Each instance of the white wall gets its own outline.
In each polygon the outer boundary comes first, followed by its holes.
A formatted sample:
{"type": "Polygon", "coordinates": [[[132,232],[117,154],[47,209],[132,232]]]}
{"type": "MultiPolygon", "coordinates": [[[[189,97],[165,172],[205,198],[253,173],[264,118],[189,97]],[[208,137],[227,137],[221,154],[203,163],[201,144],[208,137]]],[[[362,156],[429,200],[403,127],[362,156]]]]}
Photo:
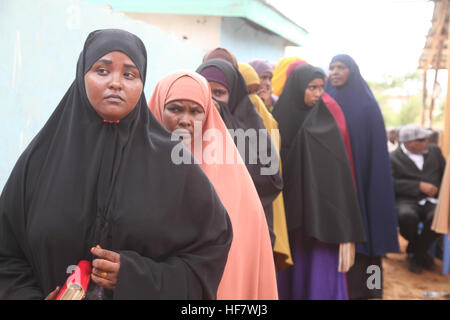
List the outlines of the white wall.
{"type": "Polygon", "coordinates": [[[220,45],[221,17],[215,16],[204,16],[165,14],[139,13],[128,13],[127,11],[126,16],[136,20],[142,21],[162,29],[166,32],[174,35],[180,39],[191,41],[206,51],[220,45]]]}
{"type": "Polygon", "coordinates": [[[144,90],[148,101],[158,80],[171,71],[178,69],[196,69],[200,63],[205,51],[190,41],[185,41],[174,35],[169,34],[156,27],[130,18],[121,13],[113,12],[108,8],[102,7],[80,0],[0,0],[0,96],[2,115],[2,123],[0,127],[0,189],[1,191],[18,157],[45,123],[75,78],[76,64],[86,38],[91,31],[107,28],[118,28],[127,30],[139,36],[145,44],[148,56],[147,81],[144,90]]]}
{"type": "Polygon", "coordinates": [[[278,62],[284,55],[285,47],[285,40],[279,36],[260,30],[254,28],[242,19],[236,18],[222,17],[221,38],[221,45],[231,50],[236,56],[239,62],[246,62],[258,58],[274,62],[278,62]]]}

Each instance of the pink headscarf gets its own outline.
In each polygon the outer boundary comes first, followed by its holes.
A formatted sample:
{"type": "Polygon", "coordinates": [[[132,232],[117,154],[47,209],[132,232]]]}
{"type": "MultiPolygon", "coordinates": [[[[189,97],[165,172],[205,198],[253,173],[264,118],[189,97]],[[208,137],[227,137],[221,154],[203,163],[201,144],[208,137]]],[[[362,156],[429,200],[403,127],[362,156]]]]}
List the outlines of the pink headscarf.
{"type": "Polygon", "coordinates": [[[171,101],[178,100],[189,100],[197,103],[205,109],[205,120],[202,128],[203,134],[202,148],[199,153],[194,145],[193,155],[200,163],[201,167],[210,180],[229,215],[233,228],[233,239],[222,279],[220,283],[217,295],[217,299],[278,299],[275,269],[273,256],[269,233],[263,209],[255,187],[243,161],[220,115],[214,106],[208,82],[199,74],[187,71],[178,71],[167,76],[158,83],[150,100],[149,107],[158,120],[163,124],[162,115],[166,104],[171,101]],[[203,153],[207,151],[216,155],[215,160],[225,159],[225,153],[237,160],[232,164],[208,163],[203,153]],[[207,139],[208,132],[213,132],[214,139],[207,139]]]}

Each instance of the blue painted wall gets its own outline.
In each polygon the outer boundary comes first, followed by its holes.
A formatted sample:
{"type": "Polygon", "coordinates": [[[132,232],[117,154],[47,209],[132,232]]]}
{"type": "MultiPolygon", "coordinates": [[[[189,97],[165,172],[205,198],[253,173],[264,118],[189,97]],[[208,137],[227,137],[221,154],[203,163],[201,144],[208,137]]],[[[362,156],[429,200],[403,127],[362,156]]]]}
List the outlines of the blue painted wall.
{"type": "MultiPolygon", "coordinates": [[[[76,63],[87,35],[94,30],[106,28],[118,28],[127,30],[139,36],[145,43],[148,54],[147,82],[144,90],[148,101],[158,80],[169,72],[179,69],[188,69],[195,70],[201,62],[205,51],[191,42],[183,40],[151,25],[131,19],[125,15],[83,0],[0,0],[0,98],[3,118],[0,127],[0,190],[2,190],[18,157],[45,123],[75,78],[76,63]]],[[[280,37],[256,30],[237,18],[223,18],[221,32],[221,45],[228,48],[235,53],[239,61],[247,62],[255,58],[263,58],[276,62],[284,55],[284,42],[280,37]]]]}
{"type": "Polygon", "coordinates": [[[222,17],[221,36],[221,46],[229,49],[235,54],[239,62],[247,62],[256,58],[267,59],[265,60],[276,62],[280,60],[284,55],[285,46],[284,41],[281,37],[256,29],[251,26],[242,19],[236,18],[222,17]]]}
{"type": "Polygon", "coordinates": [[[148,100],[158,80],[171,71],[178,69],[195,69],[200,63],[205,51],[190,43],[169,35],[157,28],[141,22],[132,20],[124,15],[81,0],[0,0],[0,93],[2,116],[0,128],[0,190],[2,190],[17,159],[28,144],[44,124],[63,96],[75,77],[76,63],[87,35],[93,30],[107,28],[119,28],[127,30],[139,36],[145,43],[149,58],[145,93],[148,100]]]}

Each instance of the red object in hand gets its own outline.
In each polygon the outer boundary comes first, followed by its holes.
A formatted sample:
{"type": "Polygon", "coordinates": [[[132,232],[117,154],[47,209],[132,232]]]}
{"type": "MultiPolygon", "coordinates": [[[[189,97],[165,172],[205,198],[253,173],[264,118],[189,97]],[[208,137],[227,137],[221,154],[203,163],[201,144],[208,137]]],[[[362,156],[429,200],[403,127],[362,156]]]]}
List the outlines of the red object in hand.
{"type": "Polygon", "coordinates": [[[91,269],[91,263],[85,260],[81,260],[78,264],[67,279],[63,287],[58,294],[56,300],[82,300],[85,296],[90,281],[91,269]]]}

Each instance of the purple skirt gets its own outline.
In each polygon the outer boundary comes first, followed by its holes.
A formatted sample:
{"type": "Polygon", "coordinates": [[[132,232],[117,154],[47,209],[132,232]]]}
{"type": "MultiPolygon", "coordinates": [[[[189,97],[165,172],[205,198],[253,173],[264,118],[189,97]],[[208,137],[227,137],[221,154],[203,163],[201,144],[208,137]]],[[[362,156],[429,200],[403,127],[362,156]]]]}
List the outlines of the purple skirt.
{"type": "Polygon", "coordinates": [[[313,238],[304,236],[302,230],[296,230],[295,233],[289,233],[290,243],[294,265],[278,273],[277,277],[279,297],[280,300],[348,300],[348,294],[346,277],[345,273],[338,272],[339,252],[339,245],[323,243],[313,238]]]}

